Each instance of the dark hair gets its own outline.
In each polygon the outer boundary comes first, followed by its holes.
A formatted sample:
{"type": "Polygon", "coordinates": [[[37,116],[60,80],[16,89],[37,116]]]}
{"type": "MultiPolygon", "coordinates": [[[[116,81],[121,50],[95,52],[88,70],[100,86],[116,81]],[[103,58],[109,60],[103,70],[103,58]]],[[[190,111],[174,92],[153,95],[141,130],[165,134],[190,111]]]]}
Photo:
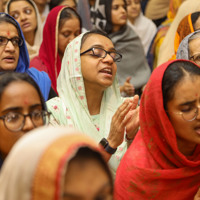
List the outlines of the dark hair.
{"type": "Polygon", "coordinates": [[[102,35],[102,36],[106,37],[111,40],[109,36],[105,33],[102,31],[98,29],[93,29],[95,30],[92,30],[88,32],[86,32],[83,36],[81,40],[81,44],[80,48],[81,50],[82,46],[88,37],[94,34],[102,35]]]}
{"type": "Polygon", "coordinates": [[[80,31],[82,27],[82,21],[79,15],[73,8],[69,7],[65,7],[61,12],[59,22],[59,28],[62,27],[63,23],[64,24],[66,20],[71,19],[74,17],[78,19],[80,23],[80,31]]]}
{"type": "Polygon", "coordinates": [[[37,91],[39,95],[41,101],[42,107],[43,110],[47,110],[45,102],[42,94],[39,87],[35,81],[27,74],[25,73],[9,72],[5,72],[0,74],[0,100],[2,96],[2,94],[7,86],[12,83],[15,82],[23,81],[28,83],[34,87],[37,91]]]}
{"type": "MultiPolygon", "coordinates": [[[[51,10],[55,7],[61,4],[64,0],[51,0],[49,4],[50,8],[50,10],[51,10]]],[[[73,0],[74,4],[77,6],[76,0],[73,0]]]]}
{"type": "Polygon", "coordinates": [[[10,16],[8,14],[2,13],[0,15],[0,24],[6,22],[4,23],[9,23],[15,26],[17,30],[19,37],[21,37],[22,39],[20,28],[16,21],[10,16]]]}
{"type": "Polygon", "coordinates": [[[200,16],[200,12],[195,12],[191,14],[191,18],[194,29],[196,30],[195,24],[198,19],[200,16]]]}
{"type": "Polygon", "coordinates": [[[112,193],[113,191],[113,179],[110,171],[107,164],[102,156],[99,152],[95,151],[88,147],[83,147],[79,149],[76,154],[69,162],[69,164],[72,162],[77,162],[81,163],[86,162],[90,160],[94,160],[98,162],[99,164],[104,170],[108,176],[109,178],[110,184],[112,188],[112,193]]]}
{"type": "Polygon", "coordinates": [[[174,96],[175,88],[179,82],[183,80],[187,75],[192,76],[200,76],[200,69],[197,65],[192,62],[188,61],[184,60],[186,61],[176,61],[169,65],[164,74],[162,82],[162,83],[163,102],[165,110],[167,110],[167,103],[171,100],[172,100],[174,96]]]}

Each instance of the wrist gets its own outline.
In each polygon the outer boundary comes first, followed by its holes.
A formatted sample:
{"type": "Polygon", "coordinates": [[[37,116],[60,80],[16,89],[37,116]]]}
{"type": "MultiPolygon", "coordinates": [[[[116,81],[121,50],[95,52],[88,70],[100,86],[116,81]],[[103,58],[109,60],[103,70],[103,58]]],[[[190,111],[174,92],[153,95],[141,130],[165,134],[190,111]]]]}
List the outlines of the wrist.
{"type": "Polygon", "coordinates": [[[106,138],[102,138],[102,139],[99,143],[104,149],[106,152],[110,154],[114,154],[116,152],[117,148],[112,148],[114,147],[110,146],[109,142],[106,138]]]}

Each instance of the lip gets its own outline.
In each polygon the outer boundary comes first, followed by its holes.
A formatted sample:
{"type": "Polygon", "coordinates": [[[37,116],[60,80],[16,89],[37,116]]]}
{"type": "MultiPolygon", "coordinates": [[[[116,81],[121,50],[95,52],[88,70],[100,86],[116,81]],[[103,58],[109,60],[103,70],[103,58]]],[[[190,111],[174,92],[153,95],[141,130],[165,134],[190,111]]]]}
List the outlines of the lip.
{"type": "Polygon", "coordinates": [[[15,57],[13,56],[7,56],[2,59],[8,63],[12,63],[15,62],[15,57]]]}
{"type": "Polygon", "coordinates": [[[110,67],[104,67],[106,68],[102,68],[99,72],[100,73],[102,73],[106,75],[107,76],[112,77],[112,68],[110,67]]]}
{"type": "Polygon", "coordinates": [[[30,27],[31,23],[27,22],[25,24],[24,22],[21,26],[22,28],[26,28],[30,27]]]}
{"type": "Polygon", "coordinates": [[[195,132],[199,135],[200,135],[200,126],[198,126],[194,128],[195,132]]]}
{"type": "Polygon", "coordinates": [[[121,16],[120,19],[122,19],[126,20],[127,18],[127,16],[125,15],[121,16]]]}

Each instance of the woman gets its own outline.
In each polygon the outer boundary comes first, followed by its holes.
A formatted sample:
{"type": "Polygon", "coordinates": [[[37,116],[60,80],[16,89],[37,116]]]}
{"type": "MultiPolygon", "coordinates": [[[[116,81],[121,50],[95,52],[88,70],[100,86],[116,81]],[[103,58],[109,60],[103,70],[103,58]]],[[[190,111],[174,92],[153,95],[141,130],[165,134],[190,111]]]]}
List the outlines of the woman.
{"type": "Polygon", "coordinates": [[[200,172],[200,119],[199,110],[200,92],[199,88],[200,82],[200,68],[192,62],[185,60],[175,60],[163,64],[155,69],[146,87],[141,100],[140,117],[140,130],[132,144],[123,158],[118,169],[116,177],[115,188],[116,193],[115,195],[116,199],[157,199],[162,200],[193,199],[199,188],[200,172]]]}
{"type": "Polygon", "coordinates": [[[3,166],[0,177],[0,200],[25,200],[29,199],[40,200],[79,199],[106,199],[111,200],[113,195],[113,186],[110,172],[95,142],[77,131],[61,127],[54,128],[52,127],[44,127],[35,130],[25,136],[18,142],[10,153],[3,166]],[[13,166],[15,166],[15,170],[13,170],[13,166]]]}
{"type": "Polygon", "coordinates": [[[38,55],[40,46],[42,41],[42,32],[43,28],[39,12],[38,11],[37,7],[33,1],[31,0],[10,0],[7,4],[6,9],[6,13],[7,13],[13,17],[19,23],[23,33],[25,37],[26,43],[28,50],[30,60],[34,57],[38,55]]]}
{"type": "Polygon", "coordinates": [[[126,0],[127,4],[128,21],[128,25],[137,33],[140,38],[143,45],[144,51],[145,51],[145,55],[147,55],[148,50],[153,39],[157,31],[156,25],[149,19],[144,16],[141,10],[141,0],[126,0]]]}
{"type": "Polygon", "coordinates": [[[184,17],[181,21],[178,27],[175,37],[174,43],[175,55],[173,55],[172,59],[174,59],[176,58],[176,54],[179,46],[181,42],[186,36],[195,31],[200,29],[200,12],[194,12],[184,17]]]}
{"type": "Polygon", "coordinates": [[[162,44],[159,49],[158,54],[158,58],[156,67],[167,61],[173,56],[174,52],[174,39],[176,34],[177,28],[181,20],[187,15],[194,12],[200,11],[200,1],[198,0],[186,0],[181,4],[175,17],[169,28],[165,37],[163,40],[162,44]]]}
{"type": "Polygon", "coordinates": [[[24,73],[9,72],[0,75],[0,136],[0,167],[8,154],[12,147],[18,139],[28,132],[36,127],[41,126],[48,122],[49,113],[46,110],[46,106],[40,90],[38,86],[31,77],[24,73]]]}
{"type": "MultiPolygon", "coordinates": [[[[167,18],[158,28],[158,30],[153,40],[147,56],[148,60],[148,62],[152,70],[156,68],[158,65],[159,54],[161,46],[171,25],[171,24],[175,24],[173,22],[175,18],[180,6],[185,1],[183,0],[170,0],[169,9],[167,14],[167,18]]],[[[172,37],[173,38],[172,36],[170,39],[170,41],[172,37]]]]}
{"type": "Polygon", "coordinates": [[[141,95],[143,87],[146,83],[150,75],[150,69],[146,61],[143,47],[139,38],[135,32],[127,25],[127,19],[126,4],[124,0],[113,0],[109,1],[106,0],[96,1],[94,8],[94,20],[95,28],[105,32],[108,34],[116,48],[123,54],[123,61],[117,64],[118,68],[118,77],[121,88],[122,95],[127,96],[133,96],[135,88],[135,94],[141,95]],[[127,82],[129,83],[129,87],[125,87],[127,82]]]}
{"type": "Polygon", "coordinates": [[[82,34],[74,39],[67,47],[62,62],[61,71],[57,82],[57,86],[59,98],[54,98],[47,102],[48,110],[52,112],[51,124],[56,125],[56,124],[76,127],[80,131],[87,134],[97,142],[100,142],[105,149],[107,160],[110,158],[109,164],[113,173],[114,174],[123,155],[127,148],[127,144],[123,141],[124,137],[125,127],[129,145],[135,135],[139,124],[138,115],[138,109],[140,108],[135,109],[138,102],[138,95],[134,98],[125,100],[122,104],[122,100],[115,75],[116,75],[117,66],[115,62],[120,61],[121,56],[115,49],[110,39],[103,33],[93,31],[82,34]]]}
{"type": "Polygon", "coordinates": [[[178,58],[176,59],[183,59],[190,60],[194,62],[198,65],[200,65],[200,50],[199,46],[200,42],[200,30],[199,30],[190,34],[183,39],[179,46],[176,57],[178,58]]]}
{"type": "Polygon", "coordinates": [[[26,73],[32,77],[38,85],[39,86],[45,101],[49,98],[56,96],[52,90],[51,89],[51,82],[48,76],[45,72],[40,72],[34,68],[30,69],[29,68],[29,58],[27,48],[26,46],[24,37],[19,25],[14,19],[7,14],[3,13],[0,13],[0,36],[1,40],[0,51],[1,52],[0,57],[0,73],[7,71],[13,71],[22,73],[26,73]]]}
{"type": "Polygon", "coordinates": [[[60,71],[61,66],[61,62],[64,54],[65,49],[69,42],[79,35],[81,31],[81,20],[79,16],[76,11],[69,7],[58,6],[51,11],[48,16],[44,27],[43,34],[43,39],[38,56],[31,60],[30,67],[36,68],[40,71],[45,71],[49,76],[51,80],[53,89],[57,92],[57,86],[56,82],[60,71]]]}

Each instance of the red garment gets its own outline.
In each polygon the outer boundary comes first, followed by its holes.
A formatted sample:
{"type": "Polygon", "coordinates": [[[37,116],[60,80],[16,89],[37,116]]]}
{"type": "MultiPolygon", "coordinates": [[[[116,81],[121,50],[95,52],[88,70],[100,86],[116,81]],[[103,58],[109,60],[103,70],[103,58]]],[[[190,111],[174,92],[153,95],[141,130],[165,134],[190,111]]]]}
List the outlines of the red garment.
{"type": "MultiPolygon", "coordinates": [[[[66,7],[60,6],[58,6],[53,9],[52,9],[47,18],[44,26],[43,33],[43,39],[39,52],[39,57],[48,70],[47,71],[48,74],[52,82],[52,86],[55,91],[57,92],[56,88],[57,84],[57,78],[59,74],[61,67],[61,62],[60,58],[58,54],[58,45],[57,47],[58,41],[58,24],[61,11],[66,7]]],[[[39,70],[44,71],[41,66],[37,66],[34,62],[30,62],[30,67],[34,67],[39,70]]]]}
{"type": "Polygon", "coordinates": [[[33,58],[30,63],[30,67],[33,67],[33,65],[35,69],[36,68],[40,71],[45,71],[48,75],[48,68],[47,67],[40,58],[41,57],[37,56],[33,58]]]}
{"type": "Polygon", "coordinates": [[[200,145],[197,145],[195,152],[190,158],[190,160],[178,150],[175,131],[163,107],[162,82],[163,76],[166,69],[171,63],[177,61],[170,61],[155,69],[152,74],[143,94],[140,105],[140,130],[132,144],[129,148],[121,161],[117,171],[115,185],[115,199],[120,200],[127,200],[131,199],[138,200],[148,200],[152,199],[161,200],[193,200],[194,197],[200,185],[200,145]]]}

